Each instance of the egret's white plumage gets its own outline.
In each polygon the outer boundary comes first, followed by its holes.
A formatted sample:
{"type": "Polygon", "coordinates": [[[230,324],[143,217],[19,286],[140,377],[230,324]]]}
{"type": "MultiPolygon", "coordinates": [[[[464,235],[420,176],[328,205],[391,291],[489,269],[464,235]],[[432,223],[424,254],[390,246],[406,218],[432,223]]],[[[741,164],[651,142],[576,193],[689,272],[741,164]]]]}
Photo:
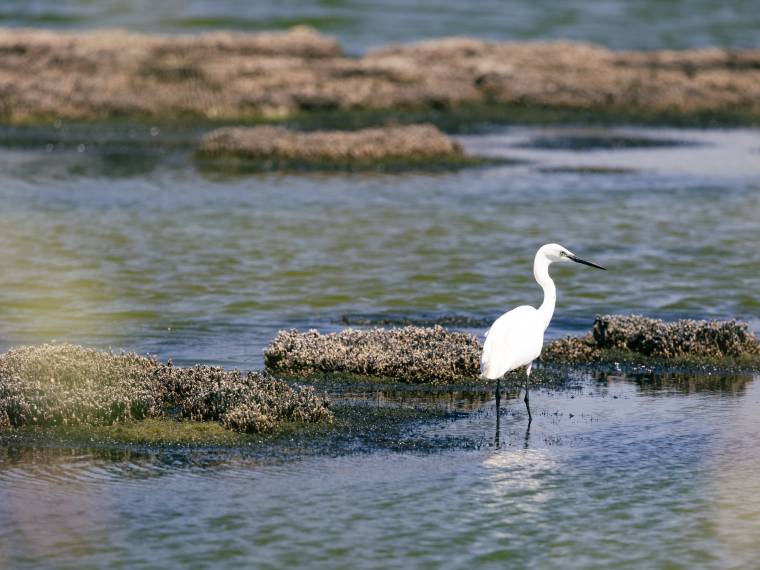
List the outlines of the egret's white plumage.
{"type": "MultiPolygon", "coordinates": [[[[603,267],[583,260],[559,244],[546,244],[539,249],[534,260],[534,276],[544,293],[544,301],[538,309],[527,305],[518,307],[504,314],[495,321],[486,334],[481,361],[481,377],[488,379],[499,379],[511,370],[526,366],[528,380],[532,363],[540,354],[543,346],[544,333],[550,322],[554,311],[556,299],[556,289],[548,270],[552,262],[575,262],[603,269],[603,267]]],[[[527,380],[525,399],[530,422],[531,417],[529,403],[527,380]]]]}
{"type": "Polygon", "coordinates": [[[491,379],[498,379],[511,370],[527,365],[539,356],[542,348],[544,331],[537,316],[539,312],[532,306],[520,306],[502,315],[496,320],[486,334],[481,363],[481,373],[484,378],[491,379]]]}

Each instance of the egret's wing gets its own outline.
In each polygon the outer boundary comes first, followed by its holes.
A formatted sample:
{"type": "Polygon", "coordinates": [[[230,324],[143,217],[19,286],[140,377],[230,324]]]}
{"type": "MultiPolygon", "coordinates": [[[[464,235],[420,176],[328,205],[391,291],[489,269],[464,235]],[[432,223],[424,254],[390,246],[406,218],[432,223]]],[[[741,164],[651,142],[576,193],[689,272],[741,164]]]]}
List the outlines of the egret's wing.
{"type": "Polygon", "coordinates": [[[540,355],[543,342],[543,328],[535,308],[528,306],[522,306],[509,311],[496,320],[486,334],[481,361],[481,376],[490,379],[499,378],[509,371],[528,364],[540,355]]]}

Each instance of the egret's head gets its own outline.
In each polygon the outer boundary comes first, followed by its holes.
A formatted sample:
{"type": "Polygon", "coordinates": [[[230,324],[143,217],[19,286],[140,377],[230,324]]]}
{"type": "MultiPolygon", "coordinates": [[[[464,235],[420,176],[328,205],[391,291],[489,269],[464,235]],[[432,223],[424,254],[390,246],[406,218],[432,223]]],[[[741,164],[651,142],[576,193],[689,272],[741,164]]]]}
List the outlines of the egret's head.
{"type": "Polygon", "coordinates": [[[537,256],[542,256],[551,263],[556,262],[574,262],[605,270],[605,268],[596,264],[582,259],[577,256],[568,249],[556,243],[543,245],[538,251],[537,256]]]}

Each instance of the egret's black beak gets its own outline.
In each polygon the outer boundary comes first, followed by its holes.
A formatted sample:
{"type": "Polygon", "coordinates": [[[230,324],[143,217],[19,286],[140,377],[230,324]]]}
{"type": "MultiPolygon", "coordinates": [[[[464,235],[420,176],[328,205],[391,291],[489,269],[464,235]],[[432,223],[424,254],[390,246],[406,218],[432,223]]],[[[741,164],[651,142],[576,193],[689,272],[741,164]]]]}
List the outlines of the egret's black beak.
{"type": "Polygon", "coordinates": [[[575,262],[599,269],[605,270],[607,269],[603,267],[594,263],[584,260],[574,255],[568,255],[568,258],[575,262]]]}

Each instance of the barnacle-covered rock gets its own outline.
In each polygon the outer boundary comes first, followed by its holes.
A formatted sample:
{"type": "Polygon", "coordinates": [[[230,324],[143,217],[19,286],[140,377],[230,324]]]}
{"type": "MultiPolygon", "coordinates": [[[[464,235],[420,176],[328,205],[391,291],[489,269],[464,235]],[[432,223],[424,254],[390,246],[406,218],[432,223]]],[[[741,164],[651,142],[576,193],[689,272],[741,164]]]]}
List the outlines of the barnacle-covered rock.
{"type": "Polygon", "coordinates": [[[0,355],[0,427],[41,426],[107,425],[134,420],[163,417],[203,421],[218,421],[231,428],[246,432],[269,431],[286,421],[309,422],[332,421],[326,398],[318,397],[312,387],[291,387],[282,381],[260,372],[227,371],[219,367],[201,366],[184,368],[132,353],[112,354],[69,344],[14,348],[0,355]]]}
{"type": "MultiPolygon", "coordinates": [[[[362,330],[346,329],[337,333],[323,334],[313,330],[307,332],[281,331],[265,351],[265,363],[268,369],[296,375],[306,375],[318,373],[341,373],[392,378],[406,382],[425,383],[442,383],[463,380],[476,380],[479,376],[479,363],[482,347],[478,338],[468,333],[450,331],[438,326],[430,328],[408,326],[403,328],[362,330]]],[[[727,363],[732,359],[760,359],[760,342],[745,323],[733,321],[707,321],[685,320],[668,323],[660,320],[637,316],[606,315],[597,317],[591,332],[582,337],[569,337],[546,343],[541,355],[542,362],[571,363],[588,363],[619,359],[621,355],[672,361],[685,360],[716,364],[727,363]]]]}
{"type": "Polygon", "coordinates": [[[301,375],[319,372],[336,372],[370,376],[389,377],[408,382],[442,383],[477,377],[479,373],[479,364],[481,345],[476,337],[468,333],[449,331],[439,326],[427,328],[408,326],[404,328],[363,330],[346,329],[338,333],[322,334],[314,330],[303,333],[296,331],[281,331],[265,352],[265,363],[269,369],[301,375]]]}
{"type": "Polygon", "coordinates": [[[292,387],[264,372],[252,371],[244,374],[237,370],[227,371],[220,367],[200,366],[182,368],[165,365],[160,372],[168,389],[168,399],[175,407],[175,411],[179,417],[194,420],[209,420],[220,421],[226,426],[239,431],[250,432],[270,431],[284,421],[312,422],[332,420],[326,399],[317,396],[312,387],[292,387]]]}
{"type": "Polygon", "coordinates": [[[707,361],[718,361],[728,358],[760,357],[760,341],[749,329],[747,324],[735,321],[682,320],[669,322],[637,315],[605,315],[596,317],[592,331],[583,337],[571,337],[550,343],[542,352],[542,360],[557,360],[583,362],[605,359],[605,350],[663,359],[694,358],[707,361]]]}

